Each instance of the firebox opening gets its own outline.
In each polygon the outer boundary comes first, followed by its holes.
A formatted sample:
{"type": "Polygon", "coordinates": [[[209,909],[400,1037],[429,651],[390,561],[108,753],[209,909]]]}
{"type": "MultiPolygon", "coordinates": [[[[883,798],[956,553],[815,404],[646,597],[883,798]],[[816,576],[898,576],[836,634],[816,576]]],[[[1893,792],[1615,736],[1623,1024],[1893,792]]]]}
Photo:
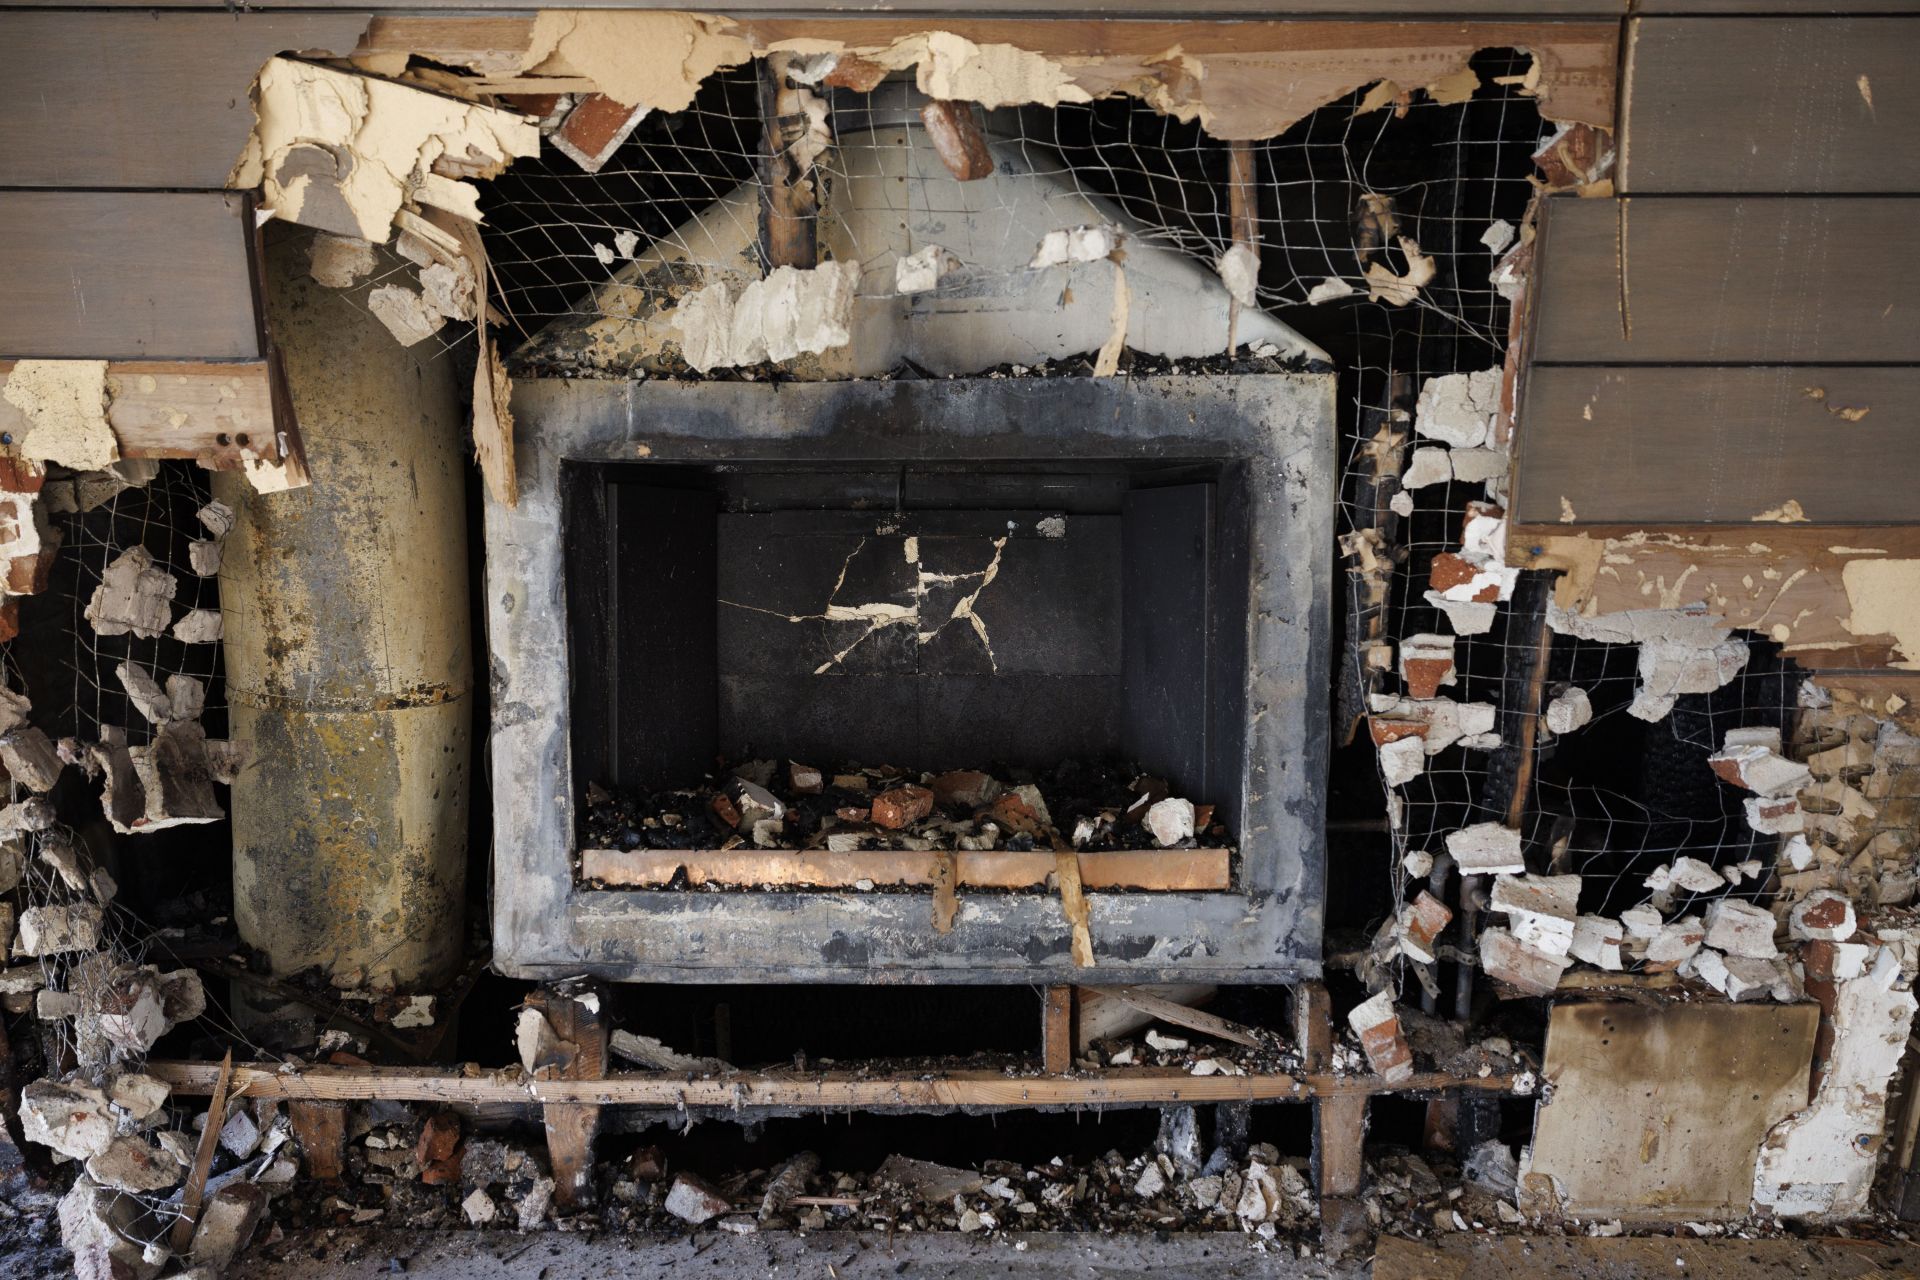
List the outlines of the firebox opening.
{"type": "Polygon", "coordinates": [[[1056,464],[732,463],[714,466],[569,462],[563,467],[575,786],[649,792],[700,786],[724,762],[768,758],[820,766],[897,766],[908,774],[978,768],[1014,782],[1071,764],[1136,766],[1239,832],[1244,750],[1248,519],[1244,462],[1203,459],[1075,461],[1056,464]]]}

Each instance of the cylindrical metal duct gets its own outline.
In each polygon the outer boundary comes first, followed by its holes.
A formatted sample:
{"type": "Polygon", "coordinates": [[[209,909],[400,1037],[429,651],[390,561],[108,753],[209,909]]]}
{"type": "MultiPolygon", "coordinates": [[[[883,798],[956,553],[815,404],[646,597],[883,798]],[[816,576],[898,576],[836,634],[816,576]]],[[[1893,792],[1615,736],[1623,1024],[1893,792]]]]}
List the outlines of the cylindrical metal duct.
{"type": "Polygon", "coordinates": [[[289,237],[268,250],[269,318],[283,357],[312,478],[310,487],[261,495],[235,472],[216,477],[216,494],[238,514],[220,570],[232,736],[250,742],[253,759],[232,790],[235,913],[242,940],[266,953],[276,974],[320,966],[330,974],[376,981],[390,971],[401,990],[427,988],[451,976],[461,958],[472,711],[465,484],[465,432],[452,368],[434,343],[406,349],[361,304],[310,279],[305,237],[289,237]]]}

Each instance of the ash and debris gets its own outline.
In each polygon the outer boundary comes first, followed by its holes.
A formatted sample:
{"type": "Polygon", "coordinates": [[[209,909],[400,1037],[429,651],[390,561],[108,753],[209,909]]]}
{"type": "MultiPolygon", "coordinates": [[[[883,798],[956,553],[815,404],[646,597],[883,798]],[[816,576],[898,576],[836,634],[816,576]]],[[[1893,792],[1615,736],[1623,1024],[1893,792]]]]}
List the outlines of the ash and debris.
{"type": "Polygon", "coordinates": [[[589,784],[582,833],[588,848],[685,850],[754,847],[772,850],[823,849],[840,853],[887,850],[1108,850],[1228,846],[1229,832],[1210,806],[1173,793],[1166,782],[1132,767],[1106,762],[1067,762],[1045,772],[957,770],[917,774],[894,766],[825,768],[764,759],[743,762],[691,788],[646,793],[589,784]]]}

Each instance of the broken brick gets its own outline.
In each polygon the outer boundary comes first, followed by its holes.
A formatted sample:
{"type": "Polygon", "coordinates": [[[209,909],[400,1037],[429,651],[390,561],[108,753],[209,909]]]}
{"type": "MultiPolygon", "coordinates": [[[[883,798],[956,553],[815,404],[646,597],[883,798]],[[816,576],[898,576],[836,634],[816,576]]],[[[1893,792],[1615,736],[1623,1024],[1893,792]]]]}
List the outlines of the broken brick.
{"type": "Polygon", "coordinates": [[[937,99],[926,103],[921,112],[922,122],[935,153],[957,180],[964,182],[986,177],[994,171],[994,162],[974,103],[937,99]]]}
{"type": "Polygon", "coordinates": [[[692,1173],[683,1172],[675,1176],[664,1202],[665,1210],[677,1217],[696,1226],[730,1210],[731,1202],[709,1183],[692,1173]]]}
{"type": "Polygon", "coordinates": [[[1851,937],[1858,928],[1853,903],[1841,894],[1823,889],[1814,891],[1790,910],[1788,918],[1790,934],[1796,939],[1841,942],[1851,937]]]}
{"type": "Polygon", "coordinates": [[[1774,940],[1776,921],[1771,912],[1738,899],[1722,898],[1709,904],[1705,913],[1705,945],[1728,954],[1768,960],[1779,953],[1774,940]]]}
{"type": "Polygon", "coordinates": [[[583,96],[568,113],[560,125],[547,139],[553,146],[568,156],[586,173],[597,173],[649,112],[649,107],[626,105],[604,94],[596,93],[583,96]]]}
{"type": "Polygon", "coordinates": [[[934,793],[927,788],[914,784],[907,784],[881,792],[872,799],[871,818],[878,826],[890,829],[898,829],[931,814],[934,801],[934,793]]]}
{"type": "Polygon", "coordinates": [[[1402,905],[1399,914],[1401,925],[1401,949],[1413,959],[1423,962],[1432,962],[1435,958],[1435,948],[1438,937],[1452,919],[1454,912],[1424,888],[1412,902],[1402,905]]]}
{"type": "Polygon", "coordinates": [[[1370,1065],[1386,1082],[1395,1083],[1411,1077],[1414,1068],[1411,1048],[1403,1033],[1390,990],[1382,990],[1349,1012],[1349,1023],[1358,1037],[1370,1065]]]}
{"type": "Polygon", "coordinates": [[[414,1152],[421,1182],[427,1185],[441,1185],[459,1182],[461,1173],[460,1149],[462,1134],[459,1118],[451,1112],[442,1111],[431,1114],[423,1124],[414,1152]]]}
{"type": "Polygon", "coordinates": [[[1526,871],[1519,832],[1494,822],[1483,822],[1449,833],[1445,839],[1446,846],[1463,875],[1510,873],[1521,873],[1526,871]]]}
{"type": "Polygon", "coordinates": [[[1497,927],[1484,930],[1479,939],[1481,967],[1489,976],[1523,994],[1541,996],[1550,995],[1557,989],[1560,978],[1572,962],[1568,956],[1549,954],[1523,943],[1506,930],[1497,927]]]}
{"type": "Polygon", "coordinates": [[[1453,637],[1425,633],[1407,637],[1401,642],[1399,652],[1401,674],[1405,680],[1409,697],[1419,700],[1434,699],[1440,687],[1455,684],[1455,646],[1453,637]]]}

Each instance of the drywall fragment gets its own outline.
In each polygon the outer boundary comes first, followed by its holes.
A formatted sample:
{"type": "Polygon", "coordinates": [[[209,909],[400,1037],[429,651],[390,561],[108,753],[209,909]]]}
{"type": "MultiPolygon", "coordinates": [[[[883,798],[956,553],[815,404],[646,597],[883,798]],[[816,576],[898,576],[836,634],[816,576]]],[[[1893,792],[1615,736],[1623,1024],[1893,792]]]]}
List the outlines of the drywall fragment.
{"type": "Polygon", "coordinates": [[[317,282],[332,288],[349,288],[374,272],[377,263],[372,244],[361,237],[337,235],[327,232],[317,232],[309,248],[310,273],[317,282]]]}
{"type": "Polygon", "coordinates": [[[1523,994],[1539,996],[1551,995],[1557,988],[1560,978],[1572,962],[1567,956],[1546,953],[1522,943],[1506,930],[1497,927],[1483,930],[1479,938],[1481,967],[1490,976],[1523,994]]]}
{"type": "Polygon", "coordinates": [[[1310,305],[1317,305],[1353,295],[1357,290],[1345,280],[1337,277],[1327,277],[1317,284],[1307,293],[1306,302],[1310,305]]]}
{"type": "Polygon", "coordinates": [[[1119,245],[1122,233],[1112,224],[1060,229],[1048,232],[1043,238],[1029,264],[1030,269],[1041,269],[1073,263],[1095,262],[1110,258],[1119,245]]]}
{"type": "Polygon", "coordinates": [[[1446,847],[1463,875],[1478,875],[1526,872],[1519,832],[1496,822],[1482,822],[1448,834],[1445,838],[1446,847]]]}
{"type": "Polygon", "coordinates": [[[1244,307],[1256,307],[1260,266],[1258,254],[1251,246],[1243,243],[1235,243],[1216,259],[1215,268],[1232,299],[1244,307]]]}
{"type": "Polygon", "coordinates": [[[1714,773],[1723,780],[1756,793],[1763,798],[1793,795],[1812,781],[1808,766],[1779,756],[1775,749],[1760,745],[1730,745],[1709,757],[1708,762],[1714,773]]]}
{"type": "Polygon", "coordinates": [[[1755,1172],[1755,1205],[1781,1216],[1816,1215],[1852,1216],[1865,1212],[1885,1133],[1888,1089],[1906,1048],[1917,1004],[1910,988],[1914,970],[1910,941],[1901,954],[1891,945],[1876,948],[1865,974],[1836,983],[1831,1014],[1834,1038],[1818,1091],[1809,1107],[1776,1125],[1762,1144],[1755,1172]],[[1884,965],[1886,982],[1874,976],[1884,965]]]}
{"type": "Polygon", "coordinates": [[[1355,1007],[1348,1015],[1349,1022],[1375,1072],[1390,1084],[1410,1078],[1414,1069],[1412,1050],[1401,1028],[1391,990],[1383,990],[1355,1007]]]}
{"type": "Polygon", "coordinates": [[[1417,434],[1463,449],[1480,447],[1488,439],[1499,405],[1502,369],[1495,368],[1467,373],[1446,375],[1429,379],[1422,385],[1416,405],[1415,430],[1417,434]]]}
{"type": "Polygon", "coordinates": [[[237,190],[260,188],[263,204],[277,218],[381,244],[389,240],[395,216],[409,201],[429,205],[478,221],[478,189],[459,178],[494,176],[514,158],[538,153],[538,126],[518,114],[312,63],[275,57],[262,70],[253,89],[256,126],[226,185],[237,190]]]}
{"type": "Polygon", "coordinates": [[[1581,879],[1578,875],[1551,876],[1503,874],[1496,877],[1489,907],[1489,911],[1508,915],[1509,930],[1517,940],[1547,954],[1563,956],[1568,954],[1574,933],[1581,879]]]}
{"type": "Polygon", "coordinates": [[[1436,272],[1436,265],[1433,259],[1423,254],[1417,242],[1408,237],[1400,236],[1397,241],[1407,262],[1407,272],[1403,275],[1395,272],[1385,263],[1372,263],[1366,268],[1365,277],[1369,284],[1371,298],[1396,306],[1404,306],[1414,301],[1419,290],[1431,282],[1436,272]]]}
{"type": "Polygon", "coordinates": [[[895,261],[895,291],[903,296],[934,290],[945,277],[960,267],[959,259],[943,246],[933,243],[895,261]]]}
{"type": "Polygon", "coordinates": [[[183,643],[217,643],[223,638],[223,615],[218,609],[190,609],[173,627],[171,633],[174,639],[183,643]]]}
{"type": "Polygon", "coordinates": [[[63,765],[47,735],[38,727],[26,726],[11,730],[0,736],[0,763],[4,763],[8,776],[30,791],[43,794],[51,790],[59,778],[63,765]]]}
{"type": "Polygon", "coordinates": [[[1779,954],[1774,939],[1776,920],[1771,912],[1738,899],[1722,898],[1709,904],[1705,914],[1705,945],[1727,954],[1769,960],[1779,954]]]}
{"type": "Polygon", "coordinates": [[[1599,915],[1582,915],[1577,917],[1568,953],[1575,959],[1609,971],[1617,971],[1623,969],[1622,950],[1626,932],[1621,922],[1599,915]]]}
{"type": "Polygon", "coordinates": [[[401,285],[383,285],[371,291],[367,298],[368,309],[404,347],[411,347],[431,336],[444,326],[446,318],[428,305],[423,294],[401,285]]]}
{"type": "Polygon", "coordinates": [[[1435,698],[1439,688],[1456,684],[1454,637],[1428,633],[1407,636],[1399,645],[1400,673],[1405,681],[1409,697],[1422,700],[1435,698]]]}
{"type": "Polygon", "coordinates": [[[131,633],[150,640],[164,633],[171,620],[170,604],[178,585],[170,573],[158,565],[143,547],[129,548],[108,565],[90,599],[85,615],[97,634],[107,636],[131,633]]]}
{"type": "Polygon", "coordinates": [[[1454,477],[1447,449],[1428,447],[1422,447],[1414,450],[1408,467],[1401,480],[1403,489],[1412,490],[1450,481],[1454,477]]]}
{"type": "Polygon", "coordinates": [[[101,470],[119,458],[118,441],[108,420],[107,360],[22,359],[14,363],[4,382],[4,400],[18,408],[30,427],[18,444],[21,455],[32,460],[56,462],[79,471],[101,470]]]}
{"type": "Polygon", "coordinates": [[[782,265],[763,279],[749,284],[735,298],[727,281],[716,281],[688,295],[671,316],[671,326],[681,335],[683,359],[701,373],[717,367],[735,367],[788,360],[800,354],[821,352],[849,344],[851,316],[859,270],[856,263],[829,262],[808,271],[782,265]]]}
{"type": "Polygon", "coordinates": [[[1546,709],[1545,716],[1548,729],[1555,734],[1565,734],[1575,731],[1591,721],[1593,713],[1590,698],[1584,689],[1570,688],[1552,698],[1546,709]]]}
{"type": "Polygon", "coordinates": [[[1792,937],[1799,940],[1842,942],[1854,935],[1857,923],[1852,902],[1843,895],[1829,890],[1822,889],[1814,891],[1793,906],[1788,915],[1789,930],[1792,937]]]}

